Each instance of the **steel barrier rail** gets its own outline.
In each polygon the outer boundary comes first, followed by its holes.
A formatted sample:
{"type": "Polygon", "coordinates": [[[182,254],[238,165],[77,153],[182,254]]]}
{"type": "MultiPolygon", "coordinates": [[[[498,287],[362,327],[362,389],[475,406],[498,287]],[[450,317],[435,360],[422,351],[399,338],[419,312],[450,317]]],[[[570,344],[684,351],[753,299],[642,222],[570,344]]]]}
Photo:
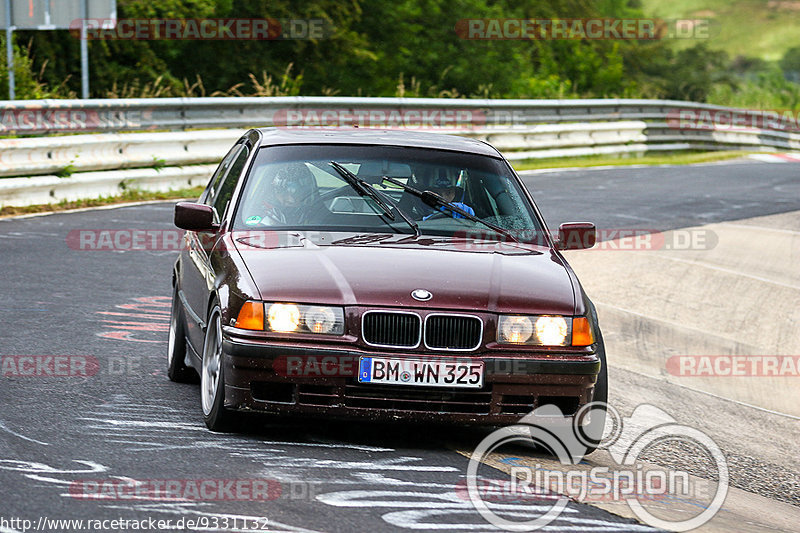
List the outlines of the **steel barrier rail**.
{"type": "Polygon", "coordinates": [[[118,195],[125,190],[133,187],[144,190],[157,191],[179,190],[204,185],[217,165],[194,165],[186,167],[170,167],[159,170],[148,168],[79,173],[68,178],[61,178],[54,176],[40,176],[28,178],[10,178],[0,179],[0,206],[23,206],[54,203],[106,196],[118,195]]]}
{"type": "MultiPolygon", "coordinates": [[[[689,144],[698,149],[745,149],[752,150],[773,149],[800,150],[800,135],[779,131],[757,130],[677,130],[664,122],[621,121],[617,122],[544,124],[499,129],[490,127],[438,129],[443,132],[469,136],[490,142],[512,160],[535,158],[656,151],[671,149],[669,143],[676,143],[672,150],[689,149],[682,145],[689,144]]],[[[17,139],[0,139],[0,176],[68,175],[88,171],[189,165],[211,163],[220,159],[233,143],[245,130],[199,130],[188,132],[171,132],[83,135],[17,139]]]]}
{"type": "MultiPolygon", "coordinates": [[[[189,132],[172,132],[84,135],[19,139],[0,139],[0,176],[25,176],[73,173],[106,169],[111,170],[129,168],[189,165],[218,161],[245,130],[200,130],[189,132]]],[[[501,151],[511,153],[515,151],[643,142],[647,140],[643,133],[646,123],[638,121],[627,122],[532,125],[524,129],[460,128],[437,129],[438,131],[475,137],[489,141],[501,151]]]]}
{"type": "Polygon", "coordinates": [[[211,163],[220,159],[246,130],[201,130],[190,132],[171,132],[83,135],[11,139],[0,139],[0,176],[26,176],[73,173],[98,170],[113,170],[129,168],[176,166],[211,163]]]}
{"type": "Polygon", "coordinates": [[[678,120],[681,111],[718,114],[733,113],[745,118],[758,118],[762,112],[755,110],[738,110],[715,105],[669,100],[619,99],[505,100],[479,99],[320,97],[298,96],[294,97],[256,97],[113,99],[9,101],[0,102],[0,135],[39,135],[57,133],[106,133],[128,131],[205,129],[212,128],[245,128],[255,126],[285,125],[301,119],[311,126],[315,121],[347,125],[348,116],[365,127],[392,116],[407,121],[428,121],[441,126],[444,122],[504,127],[534,124],[549,124],[565,122],[603,122],[623,120],[664,120],[671,115],[678,120]]]}
{"type": "Polygon", "coordinates": [[[486,100],[307,97],[276,97],[272,98],[199,98],[123,100],[55,100],[7,102],[0,118],[0,132],[54,133],[70,130],[95,134],[0,139],[0,201],[0,205],[26,205],[118,193],[126,187],[164,190],[202,184],[234,140],[242,134],[244,126],[267,125],[290,128],[333,123],[402,124],[409,129],[425,129],[479,138],[490,142],[512,160],[622,154],[639,154],[656,151],[746,149],[751,151],[800,150],[800,134],[766,118],[763,113],[688,102],[648,100],[486,100]],[[721,124],[699,127],[692,121],[724,119],[726,113],[740,122],[750,120],[771,127],[731,127],[721,124]],[[153,130],[188,130],[225,125],[228,129],[162,132],[153,130]],[[141,130],[146,133],[102,133],[141,130]]]}
{"type": "MultiPolygon", "coordinates": [[[[130,187],[151,190],[178,189],[205,184],[216,164],[244,130],[202,130],[193,132],[80,135],[62,137],[0,140],[0,172],[7,175],[21,173],[26,177],[8,177],[0,179],[0,205],[29,205],[117,194],[130,187]],[[73,174],[60,178],[50,174],[65,170],[65,162],[73,174]]],[[[536,125],[523,132],[516,128],[501,130],[490,128],[463,130],[458,133],[490,141],[511,160],[630,154],[667,151],[741,149],[756,151],[775,149],[800,149],[800,135],[783,132],[756,130],[738,131],[672,130],[667,123],[628,122],[536,125]]]]}

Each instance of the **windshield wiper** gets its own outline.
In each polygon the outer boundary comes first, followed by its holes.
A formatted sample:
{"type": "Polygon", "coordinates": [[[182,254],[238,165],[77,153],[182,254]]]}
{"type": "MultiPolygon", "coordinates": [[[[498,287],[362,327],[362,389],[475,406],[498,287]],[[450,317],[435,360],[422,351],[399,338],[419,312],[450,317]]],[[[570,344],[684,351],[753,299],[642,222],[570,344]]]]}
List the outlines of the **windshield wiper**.
{"type": "Polygon", "coordinates": [[[444,198],[438,194],[428,190],[420,191],[393,178],[383,176],[382,179],[402,188],[407,192],[421,199],[423,203],[434,208],[443,208],[448,209],[452,213],[456,213],[467,219],[485,226],[517,243],[521,242],[511,232],[492,223],[483,220],[448,202],[444,198]]]}
{"type": "Polygon", "coordinates": [[[389,200],[388,204],[381,194],[365,181],[361,179],[339,163],[331,160],[330,164],[353,189],[361,196],[372,198],[388,218],[395,221],[395,217],[392,211],[396,212],[413,230],[416,237],[420,237],[420,231],[418,225],[389,200]]]}

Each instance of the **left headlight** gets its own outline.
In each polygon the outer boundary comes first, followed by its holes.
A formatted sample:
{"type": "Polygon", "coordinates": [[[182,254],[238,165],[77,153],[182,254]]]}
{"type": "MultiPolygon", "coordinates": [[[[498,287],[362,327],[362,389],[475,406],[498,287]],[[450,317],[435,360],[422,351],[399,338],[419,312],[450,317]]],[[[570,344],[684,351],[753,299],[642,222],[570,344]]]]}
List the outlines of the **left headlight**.
{"type": "Polygon", "coordinates": [[[509,315],[500,315],[498,324],[497,342],[503,344],[518,344],[548,346],[564,346],[570,344],[572,329],[572,318],[568,317],[547,315],[537,316],[509,315]]]}
{"type": "Polygon", "coordinates": [[[264,303],[267,311],[266,329],[269,331],[289,333],[293,332],[338,335],[344,335],[344,315],[343,308],[339,307],[294,304],[290,303],[264,303]]]}
{"type": "Polygon", "coordinates": [[[268,331],[282,333],[308,333],[338,335],[344,335],[344,313],[343,308],[339,307],[274,302],[247,302],[243,307],[236,322],[237,328],[248,324],[257,325],[260,321],[249,318],[254,314],[254,309],[261,307],[261,328],[253,327],[245,327],[245,329],[262,329],[268,331]]]}

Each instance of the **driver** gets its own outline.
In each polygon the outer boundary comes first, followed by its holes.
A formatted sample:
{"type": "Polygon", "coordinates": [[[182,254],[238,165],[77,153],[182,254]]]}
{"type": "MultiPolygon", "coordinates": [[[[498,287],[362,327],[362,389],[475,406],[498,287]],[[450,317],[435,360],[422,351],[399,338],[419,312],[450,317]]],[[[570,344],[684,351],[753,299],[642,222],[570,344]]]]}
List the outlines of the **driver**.
{"type": "Polygon", "coordinates": [[[290,162],[281,167],[276,173],[272,180],[271,186],[272,196],[266,203],[265,218],[271,219],[274,224],[295,224],[299,222],[307,207],[312,202],[317,192],[316,181],[306,165],[300,162],[290,162]]]}
{"type": "MultiPolygon", "coordinates": [[[[461,209],[471,215],[475,214],[474,209],[463,202],[464,194],[464,189],[460,186],[460,181],[459,177],[452,173],[446,173],[438,172],[429,182],[428,189],[442,196],[449,204],[461,209]]],[[[450,211],[443,207],[439,207],[439,211],[447,214],[451,214],[453,218],[465,218],[460,214],[450,211]]],[[[425,220],[438,214],[435,212],[422,218],[425,220]]]]}

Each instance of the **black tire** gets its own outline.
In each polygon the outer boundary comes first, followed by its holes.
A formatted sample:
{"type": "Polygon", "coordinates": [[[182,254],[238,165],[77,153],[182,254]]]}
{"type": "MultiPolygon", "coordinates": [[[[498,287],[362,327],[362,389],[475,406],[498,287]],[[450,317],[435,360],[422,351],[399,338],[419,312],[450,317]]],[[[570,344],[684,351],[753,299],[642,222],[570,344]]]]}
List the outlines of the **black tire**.
{"type": "Polygon", "coordinates": [[[595,384],[592,403],[599,402],[592,410],[592,418],[587,428],[580,430],[582,439],[587,446],[584,455],[588,455],[597,449],[601,441],[606,418],[606,406],[608,399],[608,377],[606,357],[604,343],[601,332],[598,329],[598,347],[597,351],[601,364],[601,368],[595,384]]]}
{"type": "Polygon", "coordinates": [[[173,294],[170,319],[169,339],[168,344],[168,376],[171,381],[182,383],[194,383],[198,382],[198,376],[196,372],[185,364],[186,351],[185,326],[183,312],[180,304],[176,285],[173,294]]]}
{"type": "Polygon", "coordinates": [[[209,314],[203,348],[203,358],[201,376],[201,407],[205,424],[211,430],[217,432],[228,432],[235,429],[237,420],[236,413],[224,408],[225,386],[221,331],[221,311],[219,305],[215,304],[209,314]]]}

